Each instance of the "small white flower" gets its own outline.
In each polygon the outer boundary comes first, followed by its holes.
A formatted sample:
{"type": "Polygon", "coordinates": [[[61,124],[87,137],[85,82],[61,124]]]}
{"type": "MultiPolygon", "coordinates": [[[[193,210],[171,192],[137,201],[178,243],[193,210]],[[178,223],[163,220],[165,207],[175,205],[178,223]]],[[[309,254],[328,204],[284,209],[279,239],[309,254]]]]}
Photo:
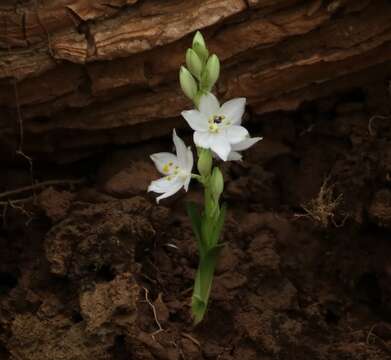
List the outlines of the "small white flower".
{"type": "Polygon", "coordinates": [[[176,150],[176,155],[167,152],[157,153],[150,156],[158,170],[165,176],[158,180],[152,181],[147,191],[152,191],[161,194],[163,194],[156,198],[158,204],[161,199],[169,197],[179,191],[183,187],[187,192],[191,178],[191,173],[193,166],[193,154],[190,147],[186,147],[185,143],[178,137],[174,128],[173,133],[173,140],[176,150]]]}
{"type": "Polygon", "coordinates": [[[203,148],[210,149],[219,156],[222,160],[226,161],[232,149],[232,145],[240,143],[248,136],[248,132],[245,128],[241,126],[241,119],[244,113],[246,100],[245,98],[237,98],[226,102],[221,107],[217,99],[211,92],[201,97],[199,106],[199,110],[182,111],[182,115],[194,131],[194,141],[196,145],[203,148]]]}
{"type": "Polygon", "coordinates": [[[252,138],[248,137],[247,138],[239,143],[235,144],[232,145],[232,149],[229,155],[228,156],[228,161],[240,161],[242,160],[242,156],[239,152],[246,150],[252,146],[259,141],[263,139],[262,137],[256,137],[252,138]]]}

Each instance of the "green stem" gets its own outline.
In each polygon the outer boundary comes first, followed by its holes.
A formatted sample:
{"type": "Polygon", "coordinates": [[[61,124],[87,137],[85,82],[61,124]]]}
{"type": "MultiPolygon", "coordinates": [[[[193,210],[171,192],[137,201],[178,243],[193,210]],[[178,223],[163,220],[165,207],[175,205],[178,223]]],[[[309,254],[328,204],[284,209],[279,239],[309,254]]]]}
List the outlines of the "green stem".
{"type": "Polygon", "coordinates": [[[208,176],[202,177],[200,181],[204,187],[204,210],[201,216],[195,213],[195,207],[191,208],[189,214],[191,217],[196,236],[198,240],[199,254],[199,263],[196,275],[191,304],[193,318],[195,324],[199,323],[205,316],[207,309],[219,252],[222,246],[219,243],[220,234],[223,226],[225,215],[225,205],[221,210],[219,204],[219,199],[213,196],[212,183],[212,178],[209,174],[208,176]]]}

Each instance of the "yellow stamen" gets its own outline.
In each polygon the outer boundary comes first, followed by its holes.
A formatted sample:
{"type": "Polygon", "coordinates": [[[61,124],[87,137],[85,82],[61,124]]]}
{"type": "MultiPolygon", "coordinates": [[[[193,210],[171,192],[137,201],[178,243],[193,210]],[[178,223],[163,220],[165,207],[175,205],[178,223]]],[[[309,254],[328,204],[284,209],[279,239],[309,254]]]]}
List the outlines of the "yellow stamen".
{"type": "Polygon", "coordinates": [[[219,130],[218,126],[215,124],[213,124],[209,126],[209,131],[215,133],[217,133],[219,130]]]}

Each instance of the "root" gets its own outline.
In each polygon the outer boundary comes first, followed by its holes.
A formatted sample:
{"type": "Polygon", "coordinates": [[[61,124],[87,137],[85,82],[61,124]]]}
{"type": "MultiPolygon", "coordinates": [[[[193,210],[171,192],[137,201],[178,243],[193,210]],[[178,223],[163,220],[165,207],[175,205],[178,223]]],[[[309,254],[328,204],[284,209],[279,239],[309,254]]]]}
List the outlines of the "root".
{"type": "Polygon", "coordinates": [[[181,334],[183,337],[188,339],[200,349],[201,349],[201,345],[199,341],[189,334],[187,333],[182,332],[181,334]]]}
{"type": "MultiPolygon", "coordinates": [[[[14,95],[16,110],[17,131],[19,136],[16,154],[21,156],[28,161],[29,164],[30,176],[33,183],[33,164],[32,159],[23,152],[24,140],[24,125],[23,116],[20,103],[20,99],[19,95],[17,78],[16,76],[16,72],[12,71],[14,74],[11,81],[12,83],[14,95]]],[[[7,21],[5,17],[4,29],[5,27],[5,36],[7,37],[8,34],[7,21]]],[[[12,55],[11,48],[10,44],[8,44],[7,49],[10,56],[12,55]]]]}
{"type": "Polygon", "coordinates": [[[327,177],[324,181],[320,189],[318,196],[310,201],[302,207],[306,214],[302,215],[295,215],[298,217],[308,217],[318,224],[323,228],[327,228],[331,224],[337,227],[342,227],[345,223],[349,215],[345,215],[341,223],[338,224],[335,219],[339,207],[341,203],[343,198],[343,194],[341,194],[336,197],[334,195],[334,190],[335,184],[330,184],[329,177],[327,177]]]}
{"type": "Polygon", "coordinates": [[[155,336],[161,332],[165,330],[164,329],[161,325],[159,320],[158,319],[156,308],[149,298],[149,291],[147,288],[143,287],[143,288],[145,292],[145,300],[147,303],[151,308],[153,312],[155,322],[158,327],[158,330],[157,330],[151,334],[152,338],[155,340],[155,336]]]}
{"type": "Polygon", "coordinates": [[[391,353],[391,349],[386,341],[382,338],[374,333],[375,328],[380,324],[378,323],[377,323],[373,325],[368,332],[366,339],[366,343],[369,347],[371,344],[371,338],[375,339],[374,340],[374,341],[378,341],[379,345],[386,351],[389,353],[391,353]]]}
{"type": "Polygon", "coordinates": [[[1,213],[2,223],[3,227],[6,228],[7,226],[7,214],[9,207],[16,210],[20,211],[21,213],[27,217],[27,221],[25,222],[25,226],[29,225],[33,219],[33,213],[30,211],[26,210],[24,206],[23,205],[24,204],[34,201],[36,197],[32,195],[32,197],[10,201],[0,201],[0,206],[3,206],[2,215],[1,213]]]}

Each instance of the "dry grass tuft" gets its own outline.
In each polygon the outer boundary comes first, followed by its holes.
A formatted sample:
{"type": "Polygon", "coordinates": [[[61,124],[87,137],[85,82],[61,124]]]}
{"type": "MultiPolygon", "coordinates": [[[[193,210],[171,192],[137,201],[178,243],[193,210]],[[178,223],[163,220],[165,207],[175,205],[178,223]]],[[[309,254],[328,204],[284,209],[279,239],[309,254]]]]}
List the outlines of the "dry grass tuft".
{"type": "Polygon", "coordinates": [[[307,214],[301,215],[297,215],[303,217],[309,217],[322,228],[326,228],[332,225],[336,227],[340,227],[343,226],[348,216],[349,215],[345,215],[342,221],[339,225],[336,221],[339,206],[340,206],[343,198],[343,194],[340,194],[336,197],[334,193],[335,184],[331,184],[328,176],[324,181],[316,198],[312,199],[306,204],[301,206],[306,213],[307,214]]]}

